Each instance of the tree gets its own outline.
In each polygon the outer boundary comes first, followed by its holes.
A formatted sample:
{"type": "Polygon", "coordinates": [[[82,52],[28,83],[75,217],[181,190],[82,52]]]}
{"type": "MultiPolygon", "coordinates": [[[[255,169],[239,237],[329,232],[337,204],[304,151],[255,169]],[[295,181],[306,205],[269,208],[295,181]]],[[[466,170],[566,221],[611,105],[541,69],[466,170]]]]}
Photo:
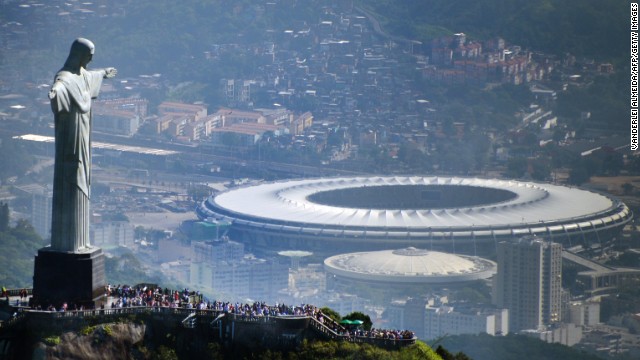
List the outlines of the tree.
{"type": "Polygon", "coordinates": [[[353,312],[343,317],[343,319],[352,320],[359,320],[363,321],[363,327],[366,331],[370,330],[373,324],[369,315],[367,315],[361,312],[353,312]]]}
{"type": "Polygon", "coordinates": [[[191,187],[187,190],[187,192],[189,197],[195,202],[197,202],[201,201],[207,197],[211,194],[211,189],[205,185],[196,185],[191,187]]]}
{"type": "Polygon", "coordinates": [[[471,302],[476,303],[484,303],[489,304],[491,301],[490,288],[484,283],[479,281],[469,286],[465,287],[453,293],[453,297],[455,300],[471,302]]]}
{"type": "Polygon", "coordinates": [[[506,176],[510,178],[522,178],[527,170],[527,159],[522,157],[515,157],[508,160],[506,176]]]}
{"type": "Polygon", "coordinates": [[[4,231],[0,231],[0,258],[0,262],[4,271],[0,270],[0,283],[9,288],[13,288],[30,287],[33,281],[34,255],[38,249],[44,245],[41,237],[35,231],[29,222],[25,220],[19,220],[14,227],[9,227],[4,231]]]}
{"type": "Polygon", "coordinates": [[[549,165],[550,161],[546,159],[537,158],[532,160],[530,165],[532,170],[531,172],[531,176],[534,180],[545,181],[550,177],[551,170],[549,165]]]}
{"type": "Polygon", "coordinates": [[[625,183],[621,185],[623,192],[624,195],[632,195],[633,193],[634,188],[633,184],[629,183],[625,183]]]}
{"type": "Polygon", "coordinates": [[[587,171],[585,167],[581,166],[579,166],[570,170],[568,179],[567,180],[568,183],[574,185],[580,185],[585,182],[587,182],[590,178],[590,176],[587,171]]]}
{"type": "MultiPolygon", "coordinates": [[[[437,353],[427,345],[422,342],[418,341],[413,345],[401,348],[400,350],[389,350],[367,344],[360,344],[343,341],[310,341],[304,340],[297,350],[288,354],[287,359],[295,360],[334,359],[359,359],[363,360],[386,359],[393,359],[414,360],[412,359],[431,360],[440,359],[437,353]]],[[[457,357],[451,359],[458,360],[466,360],[466,357],[457,357]]],[[[234,358],[241,358],[238,355],[234,358]]],[[[265,357],[271,359],[275,357],[265,357]]]]}
{"type": "Polygon", "coordinates": [[[328,307],[323,307],[320,309],[324,315],[328,316],[335,321],[338,322],[341,320],[341,317],[339,313],[332,309],[328,307]]]}
{"type": "Polygon", "coordinates": [[[436,348],[436,353],[444,360],[471,360],[468,356],[461,352],[456,353],[455,355],[451,353],[440,345],[436,348]]]}
{"type": "Polygon", "coordinates": [[[178,357],[175,350],[164,345],[160,345],[158,349],[157,349],[155,353],[153,353],[152,358],[154,360],[171,360],[178,359],[178,357]]]}
{"type": "Polygon", "coordinates": [[[159,283],[161,280],[160,276],[155,273],[148,274],[144,266],[130,250],[122,250],[122,252],[117,256],[106,258],[105,263],[105,274],[108,281],[114,284],[127,284],[132,286],[141,283],[159,283]]]}

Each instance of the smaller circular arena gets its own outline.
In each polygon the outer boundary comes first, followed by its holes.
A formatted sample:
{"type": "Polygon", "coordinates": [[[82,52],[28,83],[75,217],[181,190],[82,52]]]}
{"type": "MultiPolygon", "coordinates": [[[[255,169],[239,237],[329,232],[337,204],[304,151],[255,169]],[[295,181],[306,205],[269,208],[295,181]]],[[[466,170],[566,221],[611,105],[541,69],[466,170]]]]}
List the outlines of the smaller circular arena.
{"type": "Polygon", "coordinates": [[[332,256],[324,260],[325,269],[327,273],[345,279],[370,282],[374,282],[385,285],[391,283],[415,284],[420,285],[449,284],[488,279],[496,273],[496,264],[492,261],[478,257],[452,254],[408,247],[403,249],[350,253],[332,256]]]}

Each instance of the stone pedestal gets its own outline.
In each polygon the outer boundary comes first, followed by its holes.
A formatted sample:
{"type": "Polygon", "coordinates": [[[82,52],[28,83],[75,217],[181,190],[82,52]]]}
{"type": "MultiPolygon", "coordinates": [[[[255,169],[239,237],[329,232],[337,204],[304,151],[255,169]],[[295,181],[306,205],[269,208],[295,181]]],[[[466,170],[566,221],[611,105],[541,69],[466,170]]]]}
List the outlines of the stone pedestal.
{"type": "Polygon", "coordinates": [[[33,304],[45,307],[51,305],[58,307],[66,302],[71,308],[74,304],[92,307],[98,299],[104,295],[106,282],[104,262],[105,264],[105,256],[100,248],[92,248],[84,252],[72,253],[53,251],[48,246],[39,250],[35,260],[33,284],[33,304]]]}

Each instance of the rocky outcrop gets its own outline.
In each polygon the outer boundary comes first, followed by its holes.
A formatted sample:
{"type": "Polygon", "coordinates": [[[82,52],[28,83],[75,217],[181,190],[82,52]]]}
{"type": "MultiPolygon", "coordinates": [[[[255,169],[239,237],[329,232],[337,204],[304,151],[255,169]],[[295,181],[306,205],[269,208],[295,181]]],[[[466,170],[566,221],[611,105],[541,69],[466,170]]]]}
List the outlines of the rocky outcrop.
{"type": "Polygon", "coordinates": [[[94,359],[133,359],[133,354],[138,351],[135,346],[143,342],[147,325],[132,323],[111,323],[85,328],[79,331],[63,333],[59,338],[47,339],[37,344],[33,353],[32,359],[37,360],[94,359]]]}

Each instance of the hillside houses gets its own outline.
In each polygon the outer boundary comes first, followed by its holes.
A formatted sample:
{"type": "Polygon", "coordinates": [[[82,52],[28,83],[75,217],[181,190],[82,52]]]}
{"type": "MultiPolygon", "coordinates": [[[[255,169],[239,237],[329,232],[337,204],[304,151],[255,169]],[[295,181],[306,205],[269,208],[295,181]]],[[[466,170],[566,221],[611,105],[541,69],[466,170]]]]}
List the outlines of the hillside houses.
{"type": "Polygon", "coordinates": [[[490,82],[520,84],[542,79],[554,68],[548,61],[537,62],[532,59],[532,52],[524,51],[518,46],[507,46],[502,38],[493,39],[483,42],[469,41],[464,33],[459,33],[449,37],[443,37],[433,40],[430,45],[431,60],[429,65],[423,72],[423,76],[433,81],[448,84],[474,83],[479,84],[490,82]]]}

